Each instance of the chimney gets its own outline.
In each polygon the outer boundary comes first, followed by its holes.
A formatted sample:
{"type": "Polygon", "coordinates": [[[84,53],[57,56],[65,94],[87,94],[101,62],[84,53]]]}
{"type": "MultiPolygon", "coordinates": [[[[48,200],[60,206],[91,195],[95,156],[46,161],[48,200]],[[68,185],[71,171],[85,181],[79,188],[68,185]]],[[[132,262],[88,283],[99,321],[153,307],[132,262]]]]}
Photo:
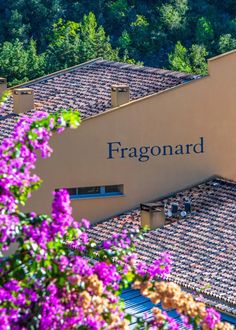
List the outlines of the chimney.
{"type": "Polygon", "coordinates": [[[34,108],[34,93],[33,89],[29,88],[18,88],[13,90],[13,96],[14,112],[18,114],[20,113],[24,113],[34,108]]]}
{"type": "Polygon", "coordinates": [[[111,102],[112,108],[117,107],[124,104],[129,102],[130,100],[130,92],[129,85],[125,84],[121,84],[117,85],[112,85],[111,88],[111,102]]]}
{"type": "Polygon", "coordinates": [[[143,226],[147,226],[152,230],[158,228],[163,227],[165,223],[165,213],[164,206],[162,203],[158,202],[159,203],[152,203],[140,204],[141,212],[141,225],[143,226]]]}
{"type": "Polygon", "coordinates": [[[2,77],[0,77],[0,97],[7,88],[7,79],[2,77]]]}

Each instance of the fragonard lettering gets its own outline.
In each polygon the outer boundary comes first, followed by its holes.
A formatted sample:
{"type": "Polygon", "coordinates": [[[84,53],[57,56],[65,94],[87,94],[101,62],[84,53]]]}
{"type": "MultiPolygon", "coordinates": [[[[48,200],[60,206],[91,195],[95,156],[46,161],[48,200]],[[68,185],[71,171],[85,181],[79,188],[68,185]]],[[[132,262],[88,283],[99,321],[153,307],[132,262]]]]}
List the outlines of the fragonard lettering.
{"type": "Polygon", "coordinates": [[[201,154],[205,152],[205,142],[203,137],[200,137],[198,143],[185,144],[169,145],[171,144],[165,145],[159,145],[149,146],[149,145],[137,147],[135,146],[123,146],[121,142],[119,141],[108,142],[108,159],[119,159],[136,158],[140,162],[147,162],[151,158],[158,157],[190,155],[193,154],[201,154]]]}

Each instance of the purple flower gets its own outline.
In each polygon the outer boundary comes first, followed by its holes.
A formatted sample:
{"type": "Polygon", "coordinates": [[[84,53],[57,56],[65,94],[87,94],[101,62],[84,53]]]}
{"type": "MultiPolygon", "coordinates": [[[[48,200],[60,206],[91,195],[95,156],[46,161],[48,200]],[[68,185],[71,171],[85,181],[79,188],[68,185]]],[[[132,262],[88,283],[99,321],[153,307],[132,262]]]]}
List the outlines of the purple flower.
{"type": "Polygon", "coordinates": [[[175,319],[171,317],[164,311],[163,313],[162,311],[163,317],[164,315],[164,320],[160,322],[157,322],[157,320],[152,321],[152,325],[154,329],[164,329],[173,330],[177,330],[181,329],[179,324],[177,323],[175,319]]]}
{"type": "Polygon", "coordinates": [[[92,273],[92,269],[88,263],[89,262],[85,259],[79,256],[75,256],[71,261],[73,265],[72,266],[72,270],[74,273],[82,276],[87,275],[91,275],[92,273]]]}
{"type": "Polygon", "coordinates": [[[69,264],[69,259],[65,256],[61,256],[59,262],[59,267],[60,271],[65,271],[65,270],[69,264]]]}
{"type": "Polygon", "coordinates": [[[121,280],[121,277],[117,271],[115,265],[111,264],[108,264],[104,262],[98,262],[94,265],[93,270],[96,275],[97,273],[98,278],[103,281],[104,285],[109,285],[113,283],[118,282],[121,280]]]}
{"type": "Polygon", "coordinates": [[[10,291],[15,291],[17,292],[20,288],[20,287],[17,280],[13,280],[13,279],[8,282],[4,284],[4,288],[10,291]]]}
{"type": "Polygon", "coordinates": [[[207,324],[210,329],[214,329],[215,325],[219,322],[220,322],[220,313],[219,313],[213,308],[207,308],[206,311],[206,315],[203,321],[207,324]]]}
{"type": "Polygon", "coordinates": [[[166,316],[166,321],[168,325],[168,329],[171,330],[176,330],[180,329],[180,328],[179,324],[175,321],[175,319],[169,316],[167,316],[169,315],[165,312],[162,313],[166,316]]]}
{"type": "Polygon", "coordinates": [[[161,252],[160,258],[155,261],[154,262],[148,269],[147,271],[151,277],[154,277],[158,275],[162,277],[163,279],[167,277],[166,276],[170,274],[172,261],[170,254],[167,252],[163,252],[162,254],[161,252]]]}
{"type": "Polygon", "coordinates": [[[104,240],[102,244],[103,248],[108,249],[112,246],[112,242],[110,240],[106,240],[105,242],[104,240]]]}
{"type": "Polygon", "coordinates": [[[82,219],[81,222],[82,227],[86,228],[84,229],[89,229],[90,227],[90,222],[86,219],[82,219]]]}
{"type": "Polygon", "coordinates": [[[57,132],[58,134],[62,133],[65,129],[64,127],[59,127],[61,128],[57,128],[57,132]]]}
{"type": "Polygon", "coordinates": [[[34,118],[33,116],[35,122],[36,119],[37,120],[44,118],[46,118],[50,115],[45,111],[38,111],[34,113],[34,118]]]}
{"type": "Polygon", "coordinates": [[[136,273],[141,276],[145,276],[147,273],[147,264],[145,262],[139,261],[136,266],[136,273]]]}
{"type": "Polygon", "coordinates": [[[191,324],[189,324],[189,317],[184,315],[182,315],[180,316],[182,321],[185,328],[191,330],[193,329],[193,325],[191,324]]]}

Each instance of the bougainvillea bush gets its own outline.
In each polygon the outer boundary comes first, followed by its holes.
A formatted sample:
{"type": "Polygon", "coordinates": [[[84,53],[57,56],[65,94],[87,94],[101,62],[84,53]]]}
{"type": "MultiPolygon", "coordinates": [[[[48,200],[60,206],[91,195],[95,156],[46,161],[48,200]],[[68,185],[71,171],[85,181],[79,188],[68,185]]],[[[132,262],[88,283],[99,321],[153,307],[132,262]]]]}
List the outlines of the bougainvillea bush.
{"type": "MultiPolygon", "coordinates": [[[[118,234],[113,234],[110,240],[97,244],[88,237],[89,222],[84,219],[77,221],[73,219],[69,196],[65,189],[54,192],[51,215],[31,213],[24,213],[19,209],[30,197],[32,192],[40,187],[41,180],[34,172],[37,156],[48,157],[53,153],[48,141],[54,132],[60,133],[66,128],[75,128],[79,126],[80,118],[78,111],[63,111],[50,115],[40,111],[31,118],[23,116],[17,124],[11,138],[5,139],[0,146],[0,272],[0,330],[37,329],[45,330],[72,329],[128,329],[131,317],[125,314],[124,305],[119,297],[123,288],[131,285],[155,303],[162,302],[164,308],[175,308],[182,318],[187,328],[220,329],[231,329],[231,325],[220,322],[220,316],[214,309],[206,307],[202,302],[198,302],[189,294],[181,291],[180,287],[175,284],[163,281],[171,271],[171,256],[165,251],[151,266],[139,261],[135,252],[135,237],[143,235],[143,231],[128,232],[124,230],[118,234]]],[[[153,308],[153,319],[137,319],[137,329],[178,329],[178,324],[160,309],[153,308]]]]}

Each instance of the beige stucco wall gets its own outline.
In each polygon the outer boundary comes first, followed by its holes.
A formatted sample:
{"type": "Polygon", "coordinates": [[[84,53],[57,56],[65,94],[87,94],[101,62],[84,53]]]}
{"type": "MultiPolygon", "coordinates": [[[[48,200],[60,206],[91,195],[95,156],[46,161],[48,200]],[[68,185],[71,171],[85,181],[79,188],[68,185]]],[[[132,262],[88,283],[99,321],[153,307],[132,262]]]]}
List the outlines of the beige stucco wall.
{"type": "Polygon", "coordinates": [[[54,151],[53,156],[49,159],[38,161],[37,171],[45,181],[39,191],[34,193],[28,208],[42,212],[50,212],[51,191],[60,187],[76,187],[117,184],[124,184],[124,192],[126,196],[77,200],[72,202],[75,218],[87,217],[92,221],[116,214],[136,206],[141,202],[148,201],[198,182],[216,174],[236,180],[236,142],[235,135],[236,113],[236,52],[232,52],[209,61],[209,76],[145,98],[89,119],[85,120],[77,130],[68,130],[60,135],[55,135],[52,140],[54,151]],[[152,157],[146,162],[139,162],[136,158],[114,159],[108,159],[108,142],[115,141],[120,141],[123,146],[172,145],[191,143],[198,143],[200,137],[204,137],[204,153],[185,155],[163,156],[152,157]]]}

